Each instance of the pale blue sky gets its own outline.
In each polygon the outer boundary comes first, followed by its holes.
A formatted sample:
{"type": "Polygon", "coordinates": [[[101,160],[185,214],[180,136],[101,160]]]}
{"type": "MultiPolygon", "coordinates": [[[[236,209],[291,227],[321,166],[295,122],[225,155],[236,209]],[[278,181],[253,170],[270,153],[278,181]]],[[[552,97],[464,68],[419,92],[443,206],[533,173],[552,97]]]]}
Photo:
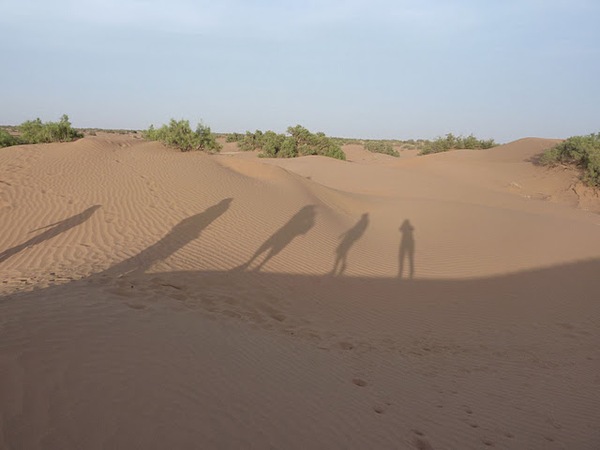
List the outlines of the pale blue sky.
{"type": "Polygon", "coordinates": [[[278,132],[295,123],[335,136],[371,138],[432,138],[447,133],[470,134],[503,142],[526,136],[563,137],[600,131],[600,0],[395,0],[247,1],[137,0],[0,0],[0,124],[15,124],[38,116],[44,120],[56,120],[66,112],[76,127],[145,128],[152,123],[159,125],[172,117],[189,119],[193,125],[201,120],[219,132],[272,129],[278,132]]]}

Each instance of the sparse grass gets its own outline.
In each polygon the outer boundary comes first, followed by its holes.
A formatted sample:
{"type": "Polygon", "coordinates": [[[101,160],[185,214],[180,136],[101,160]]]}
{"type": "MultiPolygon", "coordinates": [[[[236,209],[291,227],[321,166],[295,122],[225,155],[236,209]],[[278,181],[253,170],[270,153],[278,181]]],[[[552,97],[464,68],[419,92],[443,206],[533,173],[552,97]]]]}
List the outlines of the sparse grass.
{"type": "Polygon", "coordinates": [[[350,138],[334,137],[329,138],[335,143],[340,146],[347,145],[355,144],[359,145],[363,144],[363,140],[362,139],[350,138]]]}
{"type": "Polygon", "coordinates": [[[444,137],[440,137],[432,141],[430,141],[423,146],[420,152],[421,155],[443,152],[454,149],[488,149],[497,146],[497,145],[493,139],[485,140],[480,140],[472,135],[466,137],[460,136],[454,136],[451,132],[444,137]]]}
{"type": "Polygon", "coordinates": [[[114,129],[92,128],[82,128],[81,131],[87,135],[95,136],[99,132],[114,134],[127,135],[133,134],[134,135],[138,133],[138,130],[128,129],[114,129]]]}
{"type": "Polygon", "coordinates": [[[379,140],[370,140],[364,142],[364,148],[369,151],[374,153],[378,153],[385,154],[395,157],[399,157],[400,155],[398,151],[394,149],[393,145],[391,141],[379,140]]]}
{"type": "Polygon", "coordinates": [[[582,176],[582,180],[588,184],[596,187],[600,187],[600,133],[594,133],[584,136],[575,136],[569,138],[563,142],[544,152],[539,159],[539,164],[552,166],[561,163],[576,165],[583,171],[582,176]]]}
{"type": "Polygon", "coordinates": [[[143,137],[148,140],[159,141],[168,146],[180,149],[183,152],[195,150],[201,150],[209,152],[218,152],[223,147],[216,140],[215,135],[211,132],[210,127],[198,123],[196,130],[192,131],[188,120],[182,120],[178,121],[171,119],[169,124],[156,129],[151,125],[148,130],[143,132],[143,137]]]}
{"type": "Polygon", "coordinates": [[[383,144],[375,144],[384,148],[384,145],[389,151],[389,147],[391,144],[392,149],[407,150],[419,150],[432,141],[421,139],[416,140],[412,139],[407,140],[391,139],[374,140],[366,139],[346,138],[336,137],[331,139],[340,146],[347,145],[363,145],[368,150],[373,151],[367,148],[370,142],[377,142],[383,144]]]}

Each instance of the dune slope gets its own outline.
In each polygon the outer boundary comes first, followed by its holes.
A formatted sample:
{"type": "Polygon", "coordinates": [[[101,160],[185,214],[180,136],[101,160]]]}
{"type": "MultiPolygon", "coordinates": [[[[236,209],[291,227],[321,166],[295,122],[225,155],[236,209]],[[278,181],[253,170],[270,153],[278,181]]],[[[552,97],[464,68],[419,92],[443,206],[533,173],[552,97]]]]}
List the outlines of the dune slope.
{"type": "Polygon", "coordinates": [[[526,139],[484,152],[461,151],[415,158],[373,157],[353,147],[351,163],[312,156],[293,160],[261,160],[254,155],[230,153],[218,156],[178,152],[126,136],[103,134],[74,142],[0,149],[0,417],[0,448],[434,448],[567,448],[596,449],[600,443],[599,345],[600,315],[600,218],[597,197],[577,185],[574,172],[536,167],[531,161],[554,140],[526,139]]]}

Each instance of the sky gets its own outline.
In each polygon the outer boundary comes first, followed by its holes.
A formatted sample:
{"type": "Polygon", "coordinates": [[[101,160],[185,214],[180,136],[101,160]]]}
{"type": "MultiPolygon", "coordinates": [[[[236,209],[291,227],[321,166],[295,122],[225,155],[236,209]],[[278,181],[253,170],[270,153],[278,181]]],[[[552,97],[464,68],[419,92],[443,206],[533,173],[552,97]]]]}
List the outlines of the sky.
{"type": "Polygon", "coordinates": [[[138,129],[161,125],[172,118],[204,123],[217,132],[241,132],[258,129],[282,132],[296,123],[331,136],[379,139],[430,139],[452,133],[506,142],[528,136],[560,138],[600,131],[600,0],[301,0],[289,1],[195,0],[0,0],[0,124],[17,124],[29,119],[57,120],[66,112],[75,127],[138,129]]]}

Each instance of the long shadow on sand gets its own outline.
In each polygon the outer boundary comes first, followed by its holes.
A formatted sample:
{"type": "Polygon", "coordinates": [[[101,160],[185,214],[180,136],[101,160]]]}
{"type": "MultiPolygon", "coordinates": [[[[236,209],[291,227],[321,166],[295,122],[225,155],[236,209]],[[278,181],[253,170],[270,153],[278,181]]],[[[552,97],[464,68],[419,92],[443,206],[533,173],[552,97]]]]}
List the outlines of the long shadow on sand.
{"type": "Polygon", "coordinates": [[[6,250],[0,253],[0,263],[28,248],[39,244],[45,241],[53,238],[87,221],[101,205],[93,205],[84,211],[76,215],[58,222],[30,231],[33,232],[45,229],[47,230],[21,244],[6,250]]]}
{"type": "Polygon", "coordinates": [[[404,264],[405,260],[408,260],[409,269],[408,274],[410,279],[414,279],[414,261],[415,249],[414,228],[408,219],[404,220],[404,221],[399,229],[402,234],[399,253],[399,267],[398,278],[403,278],[404,264]]]}
{"type": "MultiPolygon", "coordinates": [[[[252,271],[190,271],[155,273],[134,272],[123,275],[126,282],[94,276],[61,285],[0,297],[0,328],[0,371],[4,392],[33,392],[38,403],[55,405],[52,413],[69,417],[71,428],[114,421],[124,428],[165,426],[153,439],[157,448],[177,447],[182,433],[187,432],[189,442],[208,442],[201,426],[206,407],[216,420],[231,420],[242,431],[244,422],[268,410],[267,424],[283,415],[273,404],[278,401],[293,403],[293,392],[309,396],[313,413],[321,378],[297,379],[294,371],[305,364],[310,377],[324,372],[313,371],[329,355],[329,365],[347,364],[341,392],[357,392],[356,372],[374,373],[373,381],[391,379],[396,384],[425,390],[417,403],[423,414],[435,414],[441,401],[487,412],[491,401],[495,410],[514,412],[519,423],[526,414],[533,417],[530,428],[518,430],[539,436],[539,429],[557,427],[543,415],[544,399],[557,397],[557,385],[567,397],[590,398],[585,414],[591,415],[572,440],[590,437],[598,417],[593,379],[599,322],[600,258],[516,273],[469,280],[417,279],[409,283],[398,278],[301,275],[252,271]],[[214,388],[203,380],[219,377],[229,366],[250,378],[237,380],[245,392],[275,381],[287,387],[264,398],[257,394],[239,402],[245,414],[233,417],[227,409],[187,394],[193,384],[203,391],[214,388]],[[277,348],[289,341],[288,356],[273,369],[272,353],[261,359],[263,337],[278,333],[277,348]],[[172,414],[175,396],[150,394],[168,389],[185,394],[186,413],[172,414]],[[213,338],[209,321],[227,330],[213,338]],[[301,347],[312,352],[296,361],[295,351],[301,347]],[[38,372],[61,384],[39,383],[38,372]],[[55,359],[46,356],[43,349],[63,354],[55,359]],[[240,348],[235,345],[250,336],[252,340],[240,348]],[[65,364],[76,369],[65,376],[65,364]],[[69,380],[76,380],[80,388],[71,388],[69,380]],[[71,417],[74,405],[84,405],[71,417]],[[86,382],[72,378],[77,374],[86,382]]],[[[10,447],[21,447],[39,409],[13,407],[14,402],[0,402],[0,413],[11,426],[4,436],[10,447]]],[[[190,223],[190,229],[175,227],[161,247],[148,254],[151,261],[180,247],[183,243],[175,237],[177,229],[189,240],[226,210],[228,203],[213,207],[190,223]]],[[[115,438],[122,448],[145,447],[139,433],[122,433],[115,438]]],[[[52,428],[44,424],[56,442],[68,441],[70,428],[52,428]]],[[[240,446],[238,435],[224,432],[219,443],[225,448],[240,446]]],[[[316,421],[312,432],[331,433],[329,425],[323,432],[316,421]]],[[[564,428],[569,431],[575,426],[568,421],[564,428]]],[[[224,386],[214,386],[216,392],[223,392],[224,386]]],[[[568,448],[593,448],[573,444],[568,448]]],[[[354,433],[351,423],[344,432],[354,433]]]]}
{"type": "Polygon", "coordinates": [[[316,213],[314,205],[306,205],[285,224],[262,244],[248,261],[233,270],[248,270],[251,266],[262,254],[267,253],[262,260],[253,270],[258,271],[271,259],[279,253],[297,237],[306,234],[314,226],[316,213]]]}
{"type": "Polygon", "coordinates": [[[338,237],[342,240],[336,249],[336,259],[331,274],[334,275],[343,275],[347,267],[347,259],[349,250],[362,236],[368,227],[369,221],[369,213],[364,213],[356,224],[338,237]]]}
{"type": "MultiPolygon", "coordinates": [[[[138,271],[123,274],[127,282],[126,298],[138,296],[144,302],[150,295],[157,299],[181,301],[193,309],[205,309],[211,313],[223,313],[229,317],[238,317],[244,321],[252,319],[243,311],[254,310],[268,298],[270,313],[286,313],[285,308],[294,308],[294,302],[300,302],[308,310],[319,311],[319,320],[331,321],[332,326],[340,323],[339,311],[344,310],[345,317],[351,313],[347,307],[358,308],[364,313],[380,316],[386,321],[391,320],[395,327],[402,323],[409,327],[423,318],[415,317],[415,308],[433,308],[441,321],[447,326],[448,317],[444,311],[455,312],[459,305],[483,311],[494,322],[496,314],[505,315],[508,307],[520,320],[536,322],[539,316],[558,316],[547,311],[577,310],[582,307],[594,308],[589,317],[600,312],[597,294],[600,290],[600,258],[502,275],[472,279],[415,279],[410,284],[396,277],[388,278],[318,275],[306,275],[249,271],[189,271],[146,273],[138,271]],[[395,320],[389,315],[398,315],[395,320]]],[[[67,297],[74,287],[98,288],[105,293],[107,273],[122,274],[121,270],[112,270],[124,264],[119,264],[113,268],[81,280],[28,292],[10,294],[0,298],[0,308],[20,299],[43,300],[48,296],[67,297]]],[[[455,320],[470,321],[469,316],[456,316],[455,320]]],[[[119,284],[115,276],[114,285],[119,284]]],[[[113,295],[106,293],[107,298],[113,295]]]]}
{"type": "Polygon", "coordinates": [[[118,276],[132,272],[144,272],[157,262],[162,261],[180,249],[193,240],[198,238],[203,230],[207,227],[214,221],[227,211],[233,199],[227,198],[199,213],[183,220],[173,227],[170,232],[157,242],[136,255],[114,266],[101,273],[105,276],[118,276]]]}

